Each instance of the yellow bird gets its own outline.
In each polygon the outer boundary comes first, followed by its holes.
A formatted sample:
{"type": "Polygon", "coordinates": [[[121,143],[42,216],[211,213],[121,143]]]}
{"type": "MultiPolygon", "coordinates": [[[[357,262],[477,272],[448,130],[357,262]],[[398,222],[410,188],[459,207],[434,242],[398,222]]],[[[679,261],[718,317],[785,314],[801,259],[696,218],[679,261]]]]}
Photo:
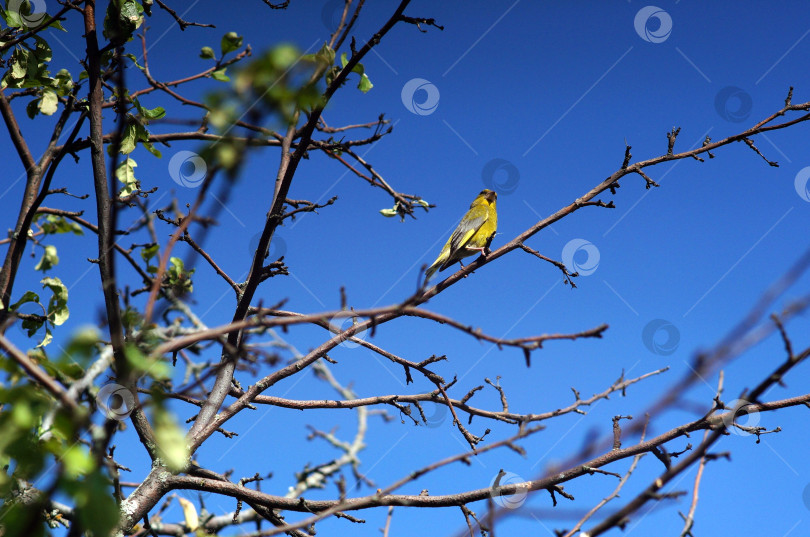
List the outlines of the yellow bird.
{"type": "Polygon", "coordinates": [[[439,256],[426,271],[426,282],[433,276],[436,271],[442,271],[457,262],[476,253],[484,255],[489,252],[489,246],[495,234],[497,226],[497,220],[496,205],[497,193],[486,188],[477,196],[453,233],[444,246],[439,256]]]}

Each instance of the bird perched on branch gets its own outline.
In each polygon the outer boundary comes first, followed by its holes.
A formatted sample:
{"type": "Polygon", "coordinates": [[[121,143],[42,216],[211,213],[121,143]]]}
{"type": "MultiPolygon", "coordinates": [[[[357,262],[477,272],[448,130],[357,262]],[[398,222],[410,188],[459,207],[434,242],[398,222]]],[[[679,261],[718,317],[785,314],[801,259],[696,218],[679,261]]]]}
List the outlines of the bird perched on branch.
{"type": "Polygon", "coordinates": [[[486,255],[497,228],[497,222],[496,205],[497,193],[486,188],[477,196],[453,233],[444,246],[439,256],[427,270],[425,283],[438,271],[442,271],[457,262],[476,253],[486,255]]]}

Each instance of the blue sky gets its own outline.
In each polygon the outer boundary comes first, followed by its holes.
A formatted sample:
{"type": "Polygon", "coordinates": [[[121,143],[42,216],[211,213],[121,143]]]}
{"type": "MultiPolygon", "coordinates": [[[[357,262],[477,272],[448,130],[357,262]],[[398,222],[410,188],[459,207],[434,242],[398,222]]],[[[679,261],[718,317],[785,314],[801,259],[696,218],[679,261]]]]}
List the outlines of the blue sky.
{"type": "MultiPolygon", "coordinates": [[[[621,165],[626,140],[636,161],[666,153],[666,132],[680,126],[676,152],[739,132],[780,109],[791,85],[796,103],[810,100],[810,21],[799,4],[660,2],[633,24],[646,3],[636,2],[413,2],[406,15],[435,18],[445,31],[399,24],[363,62],[374,87],[367,95],[346,84],[323,114],[332,126],[372,121],[382,112],[395,124],[392,135],[359,151],[395,189],[421,196],[438,207],[404,223],[378,214],[393,202],[317,152],[300,167],[289,197],[323,201],[337,194],[336,204],[288,223],[277,232],[292,275],[267,281],[256,294],[266,305],[288,297],[287,310],[315,312],[339,308],[341,285],[355,309],[392,304],[414,292],[420,265],[431,262],[475,195],[486,186],[500,191],[497,247],[591,189],[621,165]]],[[[563,285],[559,269],[516,250],[430,300],[426,307],[502,338],[578,331],[609,323],[603,340],[546,343],[527,370],[519,350],[502,350],[426,321],[410,319],[380,327],[372,341],[411,361],[446,353],[437,373],[460,381],[453,397],[498,376],[514,412],[545,412],[571,403],[573,386],[585,397],[605,389],[623,372],[630,378],[668,365],[671,369],[593,407],[586,416],[572,415],[548,422],[548,429],[526,441],[527,457],[503,451],[443,470],[402,490],[438,494],[488,486],[501,468],[526,479],[537,477],[595,433],[608,435],[613,415],[639,414],[689,368],[694,353],[713,347],[808,246],[807,125],[755,137],[758,149],[781,165],[774,169],[740,142],[718,150],[715,159],[675,161],[646,170],[661,188],[646,190],[640,177],[625,177],[616,195],[602,194],[616,209],[587,207],[531,238],[526,244],[548,256],[580,267],[576,290],[563,285]],[[645,341],[644,328],[657,320],[663,328],[645,341]],[[587,245],[565,260],[566,244],[587,245]]],[[[810,436],[799,408],[753,418],[784,432],[756,439],[733,434],[720,440],[714,451],[732,451],[732,461],[711,462],[702,481],[695,531],[703,534],[803,535],[810,527],[810,476],[803,459],[810,436]],[[769,516],[749,517],[752,507],[769,516]]],[[[163,81],[193,74],[208,66],[196,56],[202,45],[217,47],[222,32],[236,30],[258,52],[284,41],[311,53],[322,45],[335,2],[293,2],[287,11],[272,11],[257,1],[235,3],[193,2],[182,17],[216,25],[217,29],[180,28],[160,9],[148,23],[152,74],[163,81]]],[[[274,472],[261,490],[283,494],[304,464],[320,464],[337,454],[320,441],[306,442],[306,423],[350,439],[357,425],[353,412],[305,412],[261,408],[228,424],[241,435],[234,440],[215,438],[197,454],[202,465],[221,472],[233,468],[235,477],[274,472]]],[[[205,246],[237,282],[245,279],[253,240],[270,205],[279,152],[251,152],[245,173],[230,188],[228,203],[205,246]]],[[[435,428],[371,418],[361,469],[382,488],[416,468],[467,447],[447,413],[438,412],[435,428]]],[[[599,474],[564,485],[577,501],[563,501],[553,513],[548,493],[533,493],[514,515],[498,523],[497,531],[542,534],[574,524],[577,516],[613,490],[615,479],[599,474]]],[[[53,273],[71,286],[71,317],[63,333],[95,321],[103,305],[96,266],[87,265],[96,241],[59,237],[61,263],[53,273]]],[[[361,396],[431,391],[424,379],[405,387],[402,372],[360,348],[338,348],[332,372],[361,396]]],[[[726,402],[755,385],[785,357],[780,340],[771,337],[725,368],[726,402]]],[[[204,263],[178,248],[195,267],[195,310],[210,327],[230,320],[234,295],[204,263]]],[[[158,161],[140,148],[133,154],[143,186],[160,188],[150,199],[191,201],[197,192],[172,182],[167,165],[176,151],[199,151],[199,143],[173,143],[158,161]]],[[[411,535],[429,523],[435,534],[451,534],[465,526],[458,509],[423,511],[396,508],[390,535],[411,535]]],[[[624,533],[676,532],[690,496],[642,509],[624,533]]],[[[22,192],[21,169],[7,135],[3,135],[0,159],[9,163],[0,204],[9,228],[22,192]]],[[[308,373],[279,384],[271,395],[305,399],[331,397],[329,388],[308,373]]],[[[87,155],[78,165],[65,161],[54,183],[78,194],[92,192],[87,155]]],[[[395,2],[369,2],[353,32],[361,46],[385,21],[395,2]]],[[[377,536],[386,512],[361,512],[368,523],[352,527],[344,520],[322,522],[321,531],[377,536]]],[[[69,49],[83,51],[79,31],[56,35],[54,64],[81,71],[69,49]]],[[[659,461],[645,456],[619,502],[628,500],[663,470],[659,461]]],[[[806,363],[766,396],[770,401],[805,393],[806,363]]],[[[284,335],[304,353],[326,339],[321,330],[301,328],[284,335]]],[[[718,381],[715,375],[685,394],[699,408],[709,408],[718,381]]],[[[697,416],[687,408],[665,414],[650,427],[656,433],[697,416]]],[[[142,100],[146,106],[164,105],[175,118],[195,116],[154,93],[142,100]]],[[[32,138],[47,132],[48,122],[26,119],[19,100],[22,132],[32,138]]],[[[806,315],[789,325],[797,348],[809,344],[806,315]]],[[[143,466],[145,455],[121,439],[117,455],[128,454],[128,466],[143,466]]],[[[475,435],[492,426],[492,441],[512,433],[512,429],[475,420],[470,429],[475,435]]],[[[806,292],[810,278],[806,275],[776,304],[775,311],[806,292]]],[[[497,393],[489,386],[472,400],[484,408],[499,409],[497,393]]],[[[95,211],[90,201],[54,199],[49,205],[95,211]]],[[[209,510],[218,514],[234,509],[233,502],[207,498],[209,510]]],[[[15,290],[38,288],[39,276],[22,273],[15,290]]],[[[694,470],[667,489],[691,491],[694,470]]],[[[218,86],[210,81],[187,88],[193,98],[218,86]]],[[[145,84],[139,72],[126,73],[136,88],[145,84]]],[[[329,489],[307,496],[326,499],[336,492],[329,489]]],[[[132,42],[127,49],[140,58],[140,43],[132,42]]],[[[623,473],[630,460],[606,469],[623,473]]],[[[667,447],[683,450],[686,438],[667,447]]],[[[177,407],[184,420],[192,411],[177,407]]],[[[121,267],[122,280],[134,275],[121,267]]]]}

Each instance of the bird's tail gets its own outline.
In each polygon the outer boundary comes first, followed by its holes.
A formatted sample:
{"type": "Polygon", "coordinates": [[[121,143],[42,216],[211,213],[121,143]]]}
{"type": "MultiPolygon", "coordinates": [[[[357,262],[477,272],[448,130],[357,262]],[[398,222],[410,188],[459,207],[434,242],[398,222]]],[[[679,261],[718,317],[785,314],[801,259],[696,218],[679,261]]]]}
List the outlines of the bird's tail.
{"type": "Polygon", "coordinates": [[[425,276],[425,283],[427,283],[433,276],[438,270],[440,266],[441,265],[440,260],[438,260],[432,264],[426,271],[425,276]]]}
{"type": "Polygon", "coordinates": [[[445,246],[440,254],[432,264],[426,271],[425,280],[425,284],[429,281],[436,272],[442,270],[447,267],[450,254],[449,253],[449,242],[445,246]]]}

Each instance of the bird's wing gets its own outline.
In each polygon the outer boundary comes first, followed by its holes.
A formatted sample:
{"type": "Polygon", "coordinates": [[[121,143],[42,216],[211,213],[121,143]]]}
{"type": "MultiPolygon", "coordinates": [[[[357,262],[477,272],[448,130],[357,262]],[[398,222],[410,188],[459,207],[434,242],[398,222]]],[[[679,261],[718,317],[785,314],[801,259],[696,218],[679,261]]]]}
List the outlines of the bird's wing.
{"type": "Polygon", "coordinates": [[[450,238],[449,242],[450,250],[447,260],[442,264],[441,269],[442,270],[454,263],[459,259],[454,255],[464,248],[488,219],[488,215],[486,210],[479,211],[471,210],[465,216],[450,238]]]}

